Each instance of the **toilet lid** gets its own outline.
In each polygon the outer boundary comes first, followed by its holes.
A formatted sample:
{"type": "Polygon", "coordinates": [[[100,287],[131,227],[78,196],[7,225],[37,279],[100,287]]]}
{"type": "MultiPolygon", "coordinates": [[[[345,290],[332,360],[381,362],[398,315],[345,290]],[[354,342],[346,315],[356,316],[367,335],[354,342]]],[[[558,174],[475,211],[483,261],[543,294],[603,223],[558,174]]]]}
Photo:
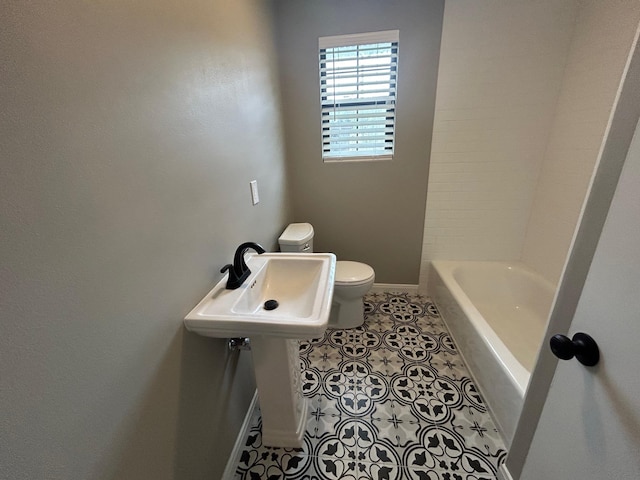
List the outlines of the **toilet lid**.
{"type": "Polygon", "coordinates": [[[313,226],[308,223],[293,223],[288,225],[284,232],[281,235],[278,240],[280,245],[303,245],[304,243],[309,241],[313,238],[314,234],[313,226]]]}
{"type": "Polygon", "coordinates": [[[372,267],[363,263],[351,261],[336,261],[335,278],[335,285],[350,285],[366,283],[374,279],[375,273],[372,267]]]}

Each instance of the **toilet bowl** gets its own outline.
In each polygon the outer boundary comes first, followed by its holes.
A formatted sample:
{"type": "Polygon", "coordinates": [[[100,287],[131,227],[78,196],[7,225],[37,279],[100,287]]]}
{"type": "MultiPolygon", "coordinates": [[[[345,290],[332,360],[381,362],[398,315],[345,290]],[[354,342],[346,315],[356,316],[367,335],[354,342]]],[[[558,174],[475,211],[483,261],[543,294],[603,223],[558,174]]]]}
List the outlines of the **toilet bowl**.
{"type": "MultiPolygon", "coordinates": [[[[329,328],[341,329],[356,328],[364,323],[364,312],[363,297],[371,288],[375,279],[375,272],[369,265],[359,262],[341,260],[336,262],[333,302],[329,322],[329,328]]],[[[279,244],[282,252],[297,252],[308,253],[313,252],[313,241],[314,231],[312,225],[308,223],[292,223],[285,230],[279,238],[279,244]]]]}
{"type": "Polygon", "coordinates": [[[357,327],[363,324],[364,320],[364,312],[363,297],[371,288],[374,282],[375,276],[373,268],[366,264],[352,261],[337,261],[336,266],[334,289],[334,296],[329,325],[332,328],[337,328],[344,329],[357,327]]]}

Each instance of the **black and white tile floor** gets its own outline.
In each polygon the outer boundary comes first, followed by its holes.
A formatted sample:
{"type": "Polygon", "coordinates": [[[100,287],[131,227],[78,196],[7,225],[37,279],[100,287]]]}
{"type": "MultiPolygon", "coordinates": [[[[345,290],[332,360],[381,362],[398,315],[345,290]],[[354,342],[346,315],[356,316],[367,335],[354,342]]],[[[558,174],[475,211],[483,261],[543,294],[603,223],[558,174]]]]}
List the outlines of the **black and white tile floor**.
{"type": "Polygon", "coordinates": [[[439,480],[494,480],[499,465],[504,461],[506,451],[492,420],[437,310],[428,298],[418,295],[384,293],[365,296],[365,322],[362,327],[348,330],[328,330],[322,338],[301,342],[302,389],[310,404],[303,449],[270,448],[261,444],[261,418],[257,409],[236,470],[235,479],[263,479],[268,480],[309,479],[387,480],[400,479],[439,480]]]}

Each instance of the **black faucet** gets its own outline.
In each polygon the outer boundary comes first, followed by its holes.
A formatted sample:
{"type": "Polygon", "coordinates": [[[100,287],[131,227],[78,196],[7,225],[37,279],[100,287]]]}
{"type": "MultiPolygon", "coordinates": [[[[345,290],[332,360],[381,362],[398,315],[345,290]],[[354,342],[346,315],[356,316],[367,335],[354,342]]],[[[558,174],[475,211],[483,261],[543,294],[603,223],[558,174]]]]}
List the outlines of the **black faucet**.
{"type": "Polygon", "coordinates": [[[254,250],[259,254],[265,253],[265,248],[254,242],[244,242],[236,250],[234,257],[234,265],[228,264],[221,269],[221,274],[228,270],[229,274],[228,280],[226,285],[226,289],[236,289],[242,285],[251,272],[245,262],[244,257],[245,252],[250,249],[254,250]]]}

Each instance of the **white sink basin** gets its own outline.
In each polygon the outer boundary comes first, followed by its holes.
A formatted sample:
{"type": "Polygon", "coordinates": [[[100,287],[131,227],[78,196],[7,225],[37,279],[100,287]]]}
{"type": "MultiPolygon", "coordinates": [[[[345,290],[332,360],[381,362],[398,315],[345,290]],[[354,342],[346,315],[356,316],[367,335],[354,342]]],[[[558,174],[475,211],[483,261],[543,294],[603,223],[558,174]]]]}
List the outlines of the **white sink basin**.
{"type": "Polygon", "coordinates": [[[252,273],[238,290],[226,290],[226,275],[184,319],[186,329],[202,335],[212,337],[272,336],[288,338],[314,338],[322,335],[326,329],[332,302],[336,256],[329,253],[265,253],[246,255],[246,262],[252,273]],[[265,309],[266,300],[277,300],[277,308],[270,310],[265,309]]]}

